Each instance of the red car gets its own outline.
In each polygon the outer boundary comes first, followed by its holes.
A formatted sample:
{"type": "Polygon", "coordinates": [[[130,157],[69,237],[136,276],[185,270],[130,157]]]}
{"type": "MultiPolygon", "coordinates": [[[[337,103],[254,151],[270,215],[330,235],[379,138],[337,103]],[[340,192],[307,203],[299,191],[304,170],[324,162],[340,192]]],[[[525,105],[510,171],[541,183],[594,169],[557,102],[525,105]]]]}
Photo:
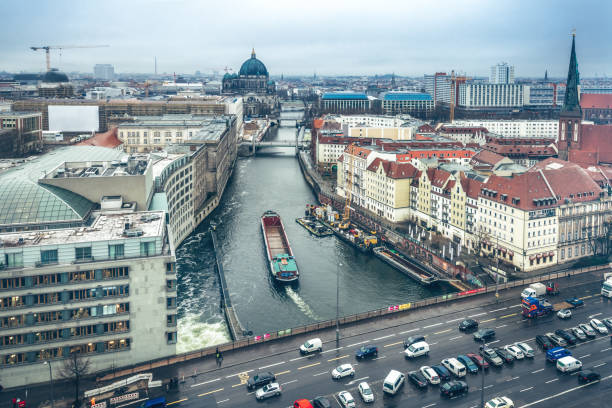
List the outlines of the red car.
{"type": "Polygon", "coordinates": [[[481,356],[477,354],[471,353],[467,353],[466,356],[470,358],[480,369],[488,369],[489,367],[489,363],[481,356]]]}

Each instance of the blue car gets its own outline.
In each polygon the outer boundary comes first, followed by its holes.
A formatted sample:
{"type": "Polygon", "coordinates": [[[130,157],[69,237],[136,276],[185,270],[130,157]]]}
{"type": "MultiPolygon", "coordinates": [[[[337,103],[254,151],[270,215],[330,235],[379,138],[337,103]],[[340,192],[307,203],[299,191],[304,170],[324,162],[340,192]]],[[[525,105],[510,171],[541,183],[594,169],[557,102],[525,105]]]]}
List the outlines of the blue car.
{"type": "Polygon", "coordinates": [[[566,302],[570,304],[575,307],[582,306],[584,305],[584,301],[575,297],[571,297],[573,298],[566,299],[566,302]]]}
{"type": "Polygon", "coordinates": [[[479,370],[475,363],[468,357],[465,355],[459,355],[456,359],[466,366],[468,372],[472,374],[477,374],[479,370]]]}
{"type": "Polygon", "coordinates": [[[430,367],[438,374],[439,378],[440,376],[441,381],[447,381],[451,380],[451,375],[448,369],[441,365],[434,365],[430,367]]]}
{"type": "Polygon", "coordinates": [[[376,357],[378,353],[378,348],[374,345],[365,345],[367,346],[363,346],[357,350],[355,354],[357,359],[361,359],[369,357],[376,357]]]}

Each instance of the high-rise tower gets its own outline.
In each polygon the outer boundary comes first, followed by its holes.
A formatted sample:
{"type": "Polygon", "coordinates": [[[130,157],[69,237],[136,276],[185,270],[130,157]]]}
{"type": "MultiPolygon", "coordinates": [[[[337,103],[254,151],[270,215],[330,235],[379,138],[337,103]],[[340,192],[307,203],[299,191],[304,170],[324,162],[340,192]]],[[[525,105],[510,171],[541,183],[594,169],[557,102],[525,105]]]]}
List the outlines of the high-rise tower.
{"type": "Polygon", "coordinates": [[[581,123],[582,113],[579,100],[579,77],[578,66],[575,49],[575,32],[572,35],[572,45],[569,66],[564,103],[561,109],[559,122],[558,153],[560,159],[564,160],[568,160],[568,153],[571,148],[580,149],[581,141],[581,123]]]}

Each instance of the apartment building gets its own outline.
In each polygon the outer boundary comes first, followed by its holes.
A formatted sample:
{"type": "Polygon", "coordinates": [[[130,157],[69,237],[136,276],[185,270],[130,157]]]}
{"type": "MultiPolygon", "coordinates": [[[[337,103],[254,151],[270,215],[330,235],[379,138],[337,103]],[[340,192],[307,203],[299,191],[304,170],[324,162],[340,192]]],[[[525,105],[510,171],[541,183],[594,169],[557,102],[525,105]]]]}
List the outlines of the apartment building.
{"type": "Polygon", "coordinates": [[[507,138],[523,138],[546,139],[551,139],[555,140],[558,136],[559,120],[454,120],[452,125],[460,127],[475,128],[480,127],[484,128],[489,132],[507,138]]]}
{"type": "Polygon", "coordinates": [[[489,132],[487,129],[481,126],[461,126],[453,124],[451,125],[445,125],[439,128],[438,133],[441,136],[458,141],[464,144],[473,144],[484,145],[487,141],[487,136],[489,132]]]}
{"type": "Polygon", "coordinates": [[[477,109],[484,108],[498,108],[521,107],[524,105],[524,85],[508,83],[503,84],[483,83],[468,82],[459,85],[459,91],[458,106],[466,108],[473,108],[477,109]]]}

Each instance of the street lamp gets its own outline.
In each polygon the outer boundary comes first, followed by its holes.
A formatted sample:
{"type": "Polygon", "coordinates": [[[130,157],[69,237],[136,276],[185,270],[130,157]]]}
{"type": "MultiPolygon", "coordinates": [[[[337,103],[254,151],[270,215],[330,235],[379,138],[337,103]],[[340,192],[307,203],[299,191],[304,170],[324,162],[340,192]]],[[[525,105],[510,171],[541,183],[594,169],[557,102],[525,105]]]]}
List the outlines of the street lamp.
{"type": "Polygon", "coordinates": [[[342,265],[342,263],[339,263],[337,268],[336,279],[336,342],[338,346],[340,338],[339,323],[339,280],[340,268],[342,265]]]}
{"type": "Polygon", "coordinates": [[[51,401],[51,407],[54,408],[54,399],[53,384],[52,369],[50,361],[45,361],[44,364],[49,366],[50,379],[50,383],[51,401]]]}
{"type": "MultiPolygon", "coordinates": [[[[480,406],[481,408],[485,408],[484,390],[485,384],[485,371],[484,364],[481,368],[482,372],[481,383],[481,402],[480,406]]],[[[487,346],[486,342],[483,342],[483,346],[481,346],[481,350],[483,350],[487,348],[487,346]]],[[[483,358],[484,360],[484,355],[483,358]]]]}

